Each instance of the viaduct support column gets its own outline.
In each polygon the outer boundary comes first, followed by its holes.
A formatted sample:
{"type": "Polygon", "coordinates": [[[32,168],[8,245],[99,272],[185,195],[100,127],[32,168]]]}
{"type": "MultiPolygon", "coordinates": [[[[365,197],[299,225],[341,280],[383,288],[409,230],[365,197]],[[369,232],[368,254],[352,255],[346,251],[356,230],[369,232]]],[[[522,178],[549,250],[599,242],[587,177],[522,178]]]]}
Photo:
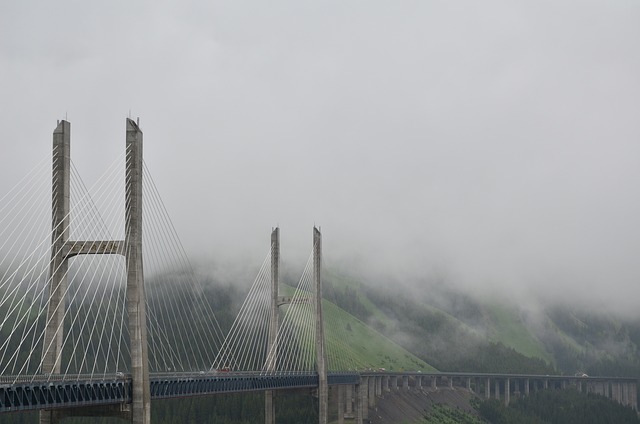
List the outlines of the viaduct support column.
{"type": "Polygon", "coordinates": [[[529,378],[525,379],[525,383],[524,392],[526,396],[528,396],[530,392],[529,383],[529,378]]]}
{"type": "Polygon", "coordinates": [[[356,388],[356,396],[357,394],[357,386],[353,386],[349,385],[345,387],[346,407],[346,411],[345,411],[347,415],[352,415],[353,413],[354,392],[354,388],[356,388]]]}
{"type": "Polygon", "coordinates": [[[328,420],[328,388],[324,331],[322,298],[321,269],[322,244],[320,231],[314,226],[313,233],[313,254],[316,306],[316,341],[317,367],[319,379],[318,393],[319,403],[319,424],[327,424],[328,420]]]}
{"type": "Polygon", "coordinates": [[[499,400],[500,398],[500,384],[498,379],[495,379],[494,381],[495,399],[499,400]]]}
{"type": "Polygon", "coordinates": [[[368,395],[369,377],[362,377],[360,387],[360,407],[362,420],[368,419],[368,415],[369,405],[368,395]]]}
{"type": "Polygon", "coordinates": [[[337,385],[339,386],[336,386],[337,390],[337,408],[338,420],[338,424],[344,424],[345,402],[345,386],[341,385],[337,385]]]}
{"type": "Polygon", "coordinates": [[[611,393],[611,399],[618,403],[621,403],[620,390],[620,383],[617,381],[613,381],[615,382],[612,382],[611,393]]]}
{"type": "Polygon", "coordinates": [[[504,402],[505,406],[508,406],[510,401],[510,379],[506,377],[504,385],[505,386],[504,393],[504,402]]]}
{"type": "MultiPolygon", "coordinates": [[[[278,354],[278,349],[276,344],[276,340],[279,323],[278,307],[279,287],[279,258],[280,254],[279,233],[279,228],[274,228],[271,234],[271,291],[270,314],[268,340],[268,355],[266,367],[268,372],[272,372],[276,369],[278,354]]],[[[265,393],[265,424],[275,424],[275,412],[274,391],[268,389],[265,393]]]]}
{"type": "Polygon", "coordinates": [[[486,378],[485,387],[485,399],[490,399],[490,387],[491,389],[490,378],[488,377],[486,378]]]}
{"type": "Polygon", "coordinates": [[[403,391],[408,391],[409,389],[409,377],[405,375],[403,376],[402,377],[402,387],[403,391]]]}
{"type": "Polygon", "coordinates": [[[375,386],[375,382],[376,378],[374,377],[368,377],[368,408],[375,408],[376,401],[375,386]]]}
{"type": "Polygon", "coordinates": [[[367,384],[366,377],[362,377],[359,385],[355,386],[355,398],[354,396],[355,404],[355,418],[356,424],[363,424],[363,420],[365,419],[365,413],[367,409],[366,393],[367,389],[367,384]]]}

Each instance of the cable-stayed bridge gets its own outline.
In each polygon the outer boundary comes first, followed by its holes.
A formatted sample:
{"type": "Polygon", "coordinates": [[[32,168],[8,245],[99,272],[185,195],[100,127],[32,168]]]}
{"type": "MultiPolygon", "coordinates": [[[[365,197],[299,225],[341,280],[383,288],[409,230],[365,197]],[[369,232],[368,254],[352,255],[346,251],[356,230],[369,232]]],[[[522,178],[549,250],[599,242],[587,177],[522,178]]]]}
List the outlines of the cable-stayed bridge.
{"type": "Polygon", "coordinates": [[[265,392],[265,423],[275,423],[274,393],[280,390],[312,389],[317,397],[319,423],[328,423],[330,387],[340,423],[350,415],[360,424],[377,397],[390,390],[460,385],[489,397],[492,389],[507,402],[517,383],[524,394],[537,385],[584,386],[584,390],[598,392],[637,409],[635,380],[563,377],[460,374],[387,373],[366,371],[349,345],[344,327],[333,315],[323,313],[321,232],[313,227],[312,251],[296,288],[280,294],[280,229],[273,229],[267,255],[229,331],[225,333],[203,291],[208,290],[195,275],[142,156],[142,133],[137,122],[127,119],[125,151],[101,177],[89,194],[71,160],[71,123],[61,120],[53,133],[53,163],[43,161],[6,195],[0,204],[1,237],[0,300],[0,412],[38,409],[41,423],[57,422],[68,416],[115,416],[137,423],[149,423],[151,399],[257,391],[265,392]]]}

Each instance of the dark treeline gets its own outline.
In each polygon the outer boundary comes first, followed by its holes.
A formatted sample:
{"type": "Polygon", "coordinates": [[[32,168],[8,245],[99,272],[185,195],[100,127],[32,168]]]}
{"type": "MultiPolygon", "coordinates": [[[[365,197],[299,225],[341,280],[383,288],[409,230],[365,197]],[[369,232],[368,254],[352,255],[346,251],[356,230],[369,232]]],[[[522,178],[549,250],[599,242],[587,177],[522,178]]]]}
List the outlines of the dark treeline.
{"type": "MultiPolygon", "coordinates": [[[[351,305],[361,303],[353,290],[345,289],[343,294],[344,300],[338,302],[348,310],[360,315],[359,318],[371,324],[378,330],[436,368],[442,371],[554,374],[556,370],[542,359],[528,357],[498,342],[491,342],[485,337],[473,331],[439,311],[425,307],[409,296],[400,294],[391,297],[382,289],[362,288],[366,295],[380,310],[393,320],[392,325],[378,321],[368,314],[362,305],[354,307],[351,305]]],[[[470,320],[482,313],[476,305],[464,298],[460,298],[454,306],[470,320]]]]}
{"type": "MultiPolygon", "coordinates": [[[[264,422],[264,393],[258,393],[218,395],[152,401],[151,422],[155,424],[254,424],[264,422]]],[[[309,423],[317,422],[317,401],[308,390],[298,392],[281,392],[276,395],[276,414],[278,423],[287,424],[309,423]]],[[[0,424],[38,424],[38,412],[0,414],[0,424]]],[[[91,417],[66,418],[63,422],[69,424],[120,424],[125,421],[115,418],[91,417]]]]}
{"type": "Polygon", "coordinates": [[[637,413],[631,409],[598,395],[580,393],[575,390],[544,390],[533,393],[529,396],[518,399],[506,407],[499,400],[488,400],[481,403],[478,408],[481,416],[492,424],[600,424],[605,423],[628,424],[640,424],[637,413]]]}

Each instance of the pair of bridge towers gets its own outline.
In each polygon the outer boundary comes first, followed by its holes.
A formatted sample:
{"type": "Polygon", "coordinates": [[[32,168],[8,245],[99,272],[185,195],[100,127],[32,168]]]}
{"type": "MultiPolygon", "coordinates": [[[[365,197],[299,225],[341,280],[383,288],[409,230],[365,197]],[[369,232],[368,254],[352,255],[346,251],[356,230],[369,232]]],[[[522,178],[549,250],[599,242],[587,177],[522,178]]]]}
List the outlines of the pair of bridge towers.
{"type": "MultiPolygon", "coordinates": [[[[65,410],[41,410],[40,415],[40,424],[52,424],[68,416],[116,416],[138,424],[150,424],[150,388],[143,258],[142,254],[143,160],[143,134],[137,121],[126,119],[125,216],[125,240],[69,240],[70,206],[70,124],[67,120],[59,121],[53,133],[52,200],[52,231],[50,277],[44,345],[51,348],[43,349],[42,372],[48,374],[60,374],[64,333],[65,298],[70,257],[81,255],[119,254],[125,256],[126,278],[126,304],[130,342],[132,394],[132,405],[120,405],[116,408],[88,407],[65,410]]],[[[321,263],[321,232],[314,226],[313,235],[313,274],[315,289],[316,330],[315,335],[316,363],[318,375],[319,423],[326,424],[328,419],[328,381],[322,306],[321,263]]],[[[279,307],[289,302],[288,298],[279,296],[279,228],[272,230],[270,325],[268,331],[268,351],[271,358],[266,365],[266,371],[274,371],[276,363],[279,307]]],[[[275,424],[274,391],[265,391],[265,424],[275,424]]]]}

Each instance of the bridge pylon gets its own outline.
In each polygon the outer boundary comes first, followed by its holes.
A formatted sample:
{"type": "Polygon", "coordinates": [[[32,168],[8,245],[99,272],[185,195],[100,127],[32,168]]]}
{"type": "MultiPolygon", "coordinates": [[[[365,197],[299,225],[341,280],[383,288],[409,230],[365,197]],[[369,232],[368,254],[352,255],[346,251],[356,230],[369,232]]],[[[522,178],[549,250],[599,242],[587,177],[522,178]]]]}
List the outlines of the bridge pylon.
{"type": "Polygon", "coordinates": [[[318,385],[319,415],[319,424],[327,424],[328,420],[328,389],[327,368],[322,301],[322,282],[321,275],[322,253],[322,238],[320,230],[314,226],[313,231],[313,275],[315,288],[316,308],[316,336],[316,362],[319,379],[318,385]]]}
{"type": "MultiPolygon", "coordinates": [[[[268,334],[268,342],[267,351],[270,357],[267,362],[266,371],[271,372],[276,369],[278,353],[277,340],[277,335],[279,324],[279,306],[280,302],[279,289],[279,258],[280,254],[279,231],[277,227],[271,232],[271,285],[270,308],[270,316],[268,334]]],[[[265,424],[275,424],[275,413],[274,390],[267,390],[265,393],[265,424]]]]}
{"type": "MultiPolygon", "coordinates": [[[[313,298],[307,299],[310,303],[315,299],[315,331],[316,367],[319,379],[318,390],[319,408],[318,412],[320,424],[328,424],[328,383],[322,300],[322,282],[321,278],[322,250],[321,234],[319,228],[313,227],[313,279],[315,291],[313,298]]],[[[278,340],[277,336],[279,324],[279,306],[289,303],[292,299],[279,296],[279,261],[280,253],[279,228],[275,228],[271,235],[271,288],[270,311],[270,323],[268,331],[268,341],[267,352],[269,352],[266,365],[266,371],[271,372],[276,369],[278,357],[278,340]]],[[[269,390],[265,392],[265,424],[275,424],[275,412],[274,391],[269,390]]]]}
{"type": "Polygon", "coordinates": [[[142,214],[143,134],[136,122],[127,118],[126,125],[125,213],[125,239],[104,241],[69,241],[70,206],[70,123],[65,120],[59,122],[53,133],[52,200],[52,236],[48,302],[42,361],[42,372],[46,374],[60,374],[64,333],[65,295],[67,287],[68,261],[73,256],[84,254],[117,254],[125,256],[127,279],[126,298],[130,339],[132,386],[132,404],[130,409],[124,408],[119,409],[94,407],[79,408],[67,411],[63,409],[54,411],[42,410],[40,416],[40,424],[52,424],[67,416],[92,415],[116,416],[127,419],[136,424],[150,424],[150,392],[142,251],[142,214]]]}

